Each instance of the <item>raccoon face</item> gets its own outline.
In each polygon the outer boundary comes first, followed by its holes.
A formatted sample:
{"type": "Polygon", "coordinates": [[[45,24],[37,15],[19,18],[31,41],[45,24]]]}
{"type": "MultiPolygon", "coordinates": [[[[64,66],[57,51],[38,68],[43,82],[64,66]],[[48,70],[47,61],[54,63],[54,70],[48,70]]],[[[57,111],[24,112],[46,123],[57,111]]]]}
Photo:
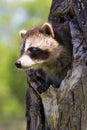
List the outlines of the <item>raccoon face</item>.
{"type": "Polygon", "coordinates": [[[53,62],[53,60],[55,60],[58,55],[59,53],[60,55],[60,50],[61,50],[58,43],[54,38],[54,32],[51,24],[50,23],[46,23],[40,27],[37,27],[31,30],[26,31],[26,30],[21,31],[20,33],[22,40],[21,49],[21,53],[20,57],[16,62],[16,66],[19,68],[25,68],[25,69],[27,68],[43,66],[45,64],[43,63],[53,62]]]}

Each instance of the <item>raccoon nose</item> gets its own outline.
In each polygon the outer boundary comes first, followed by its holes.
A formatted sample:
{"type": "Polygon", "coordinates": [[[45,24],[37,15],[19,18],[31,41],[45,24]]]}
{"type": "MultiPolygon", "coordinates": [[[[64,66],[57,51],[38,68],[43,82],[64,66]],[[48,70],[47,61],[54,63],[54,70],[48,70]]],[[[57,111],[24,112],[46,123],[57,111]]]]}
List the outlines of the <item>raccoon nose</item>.
{"type": "Polygon", "coordinates": [[[21,63],[20,61],[16,61],[15,65],[16,65],[17,68],[22,68],[21,63]]]}

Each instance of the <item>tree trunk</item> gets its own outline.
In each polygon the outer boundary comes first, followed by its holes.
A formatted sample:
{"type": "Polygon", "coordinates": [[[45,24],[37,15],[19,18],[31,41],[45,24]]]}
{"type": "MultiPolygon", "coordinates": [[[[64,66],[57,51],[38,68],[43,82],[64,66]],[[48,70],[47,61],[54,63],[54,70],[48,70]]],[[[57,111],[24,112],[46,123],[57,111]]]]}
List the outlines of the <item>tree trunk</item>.
{"type": "MultiPolygon", "coordinates": [[[[31,84],[30,78],[31,76],[29,72],[27,72],[28,78],[28,84],[30,84],[30,86],[28,89],[26,96],[26,108],[27,126],[27,130],[87,130],[87,7],[87,0],[53,0],[48,19],[48,21],[50,21],[54,24],[59,26],[62,23],[68,22],[70,27],[72,37],[73,49],[73,57],[74,57],[72,70],[68,72],[67,71],[67,75],[60,85],[60,88],[54,88],[51,86],[48,88],[43,92],[41,94],[34,90],[31,84]]],[[[36,86],[35,82],[34,82],[33,86],[36,86]]],[[[33,73],[33,78],[34,76],[34,71],[33,73]]],[[[44,82],[45,81],[42,82],[42,86],[44,82]]]]}

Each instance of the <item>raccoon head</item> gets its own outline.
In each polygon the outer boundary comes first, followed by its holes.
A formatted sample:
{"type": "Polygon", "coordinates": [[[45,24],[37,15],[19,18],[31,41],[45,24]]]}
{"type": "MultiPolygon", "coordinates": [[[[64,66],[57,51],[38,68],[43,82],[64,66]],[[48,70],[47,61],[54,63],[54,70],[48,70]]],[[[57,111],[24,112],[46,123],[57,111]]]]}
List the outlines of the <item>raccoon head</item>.
{"type": "Polygon", "coordinates": [[[61,49],[61,47],[59,43],[55,40],[54,35],[54,31],[52,26],[51,23],[47,23],[49,22],[45,23],[41,26],[37,27],[27,31],[25,30],[20,31],[20,33],[22,40],[21,49],[21,53],[19,58],[16,62],[16,64],[17,68],[21,68],[25,69],[29,68],[28,69],[32,67],[32,68],[34,67],[36,68],[44,66],[48,63],[53,62],[54,62],[60,53],[61,49]]]}

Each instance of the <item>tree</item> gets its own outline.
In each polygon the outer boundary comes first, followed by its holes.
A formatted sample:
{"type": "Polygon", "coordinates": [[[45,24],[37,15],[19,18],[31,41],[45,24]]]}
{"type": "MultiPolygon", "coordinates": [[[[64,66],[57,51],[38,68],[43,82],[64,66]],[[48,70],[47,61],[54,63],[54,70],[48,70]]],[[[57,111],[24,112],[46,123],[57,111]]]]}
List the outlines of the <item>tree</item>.
{"type": "MultiPolygon", "coordinates": [[[[73,57],[74,57],[72,69],[71,71],[67,72],[67,76],[65,78],[62,82],[60,88],[57,89],[50,86],[50,87],[46,89],[46,91],[40,94],[39,94],[34,90],[32,86],[28,88],[28,90],[26,96],[26,106],[27,126],[27,130],[86,130],[87,128],[87,77],[87,28],[87,1],[85,0],[57,0],[53,0],[49,15],[48,20],[59,26],[62,22],[63,25],[66,22],[70,23],[69,24],[72,36],[73,50],[73,57]]],[[[34,80],[34,70],[32,75],[28,72],[28,82],[30,85],[30,79],[32,79],[31,76],[34,80]]]]}

